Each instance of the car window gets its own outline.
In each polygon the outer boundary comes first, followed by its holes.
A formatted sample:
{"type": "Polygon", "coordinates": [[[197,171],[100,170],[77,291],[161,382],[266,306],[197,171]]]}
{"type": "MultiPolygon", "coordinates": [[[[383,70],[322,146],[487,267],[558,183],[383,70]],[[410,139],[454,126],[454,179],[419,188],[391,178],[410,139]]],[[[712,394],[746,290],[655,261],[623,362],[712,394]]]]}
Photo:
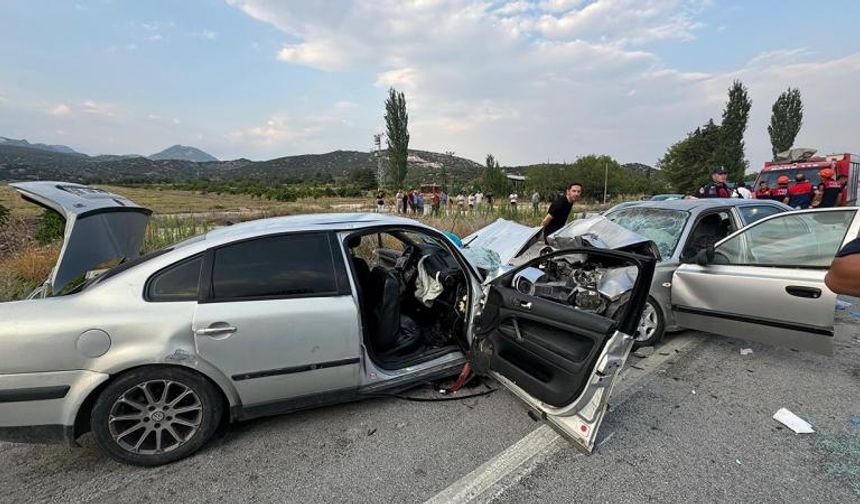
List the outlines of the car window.
{"type": "Polygon", "coordinates": [[[605,214],[606,218],[624,228],[639,234],[653,241],[658,247],[661,257],[666,258],[671,257],[680,238],[689,216],[689,212],[676,210],[653,208],[637,206],[625,208],[605,214]]]}
{"type": "Polygon", "coordinates": [[[782,211],[784,211],[778,207],[767,205],[762,205],[758,206],[745,206],[739,207],[744,222],[748,225],[759,220],[782,211]]]}
{"type": "Polygon", "coordinates": [[[212,278],[212,296],[214,300],[232,300],[330,295],[337,294],[337,285],[332,252],[328,237],[324,234],[293,234],[250,240],[219,248],[215,251],[212,278]]]}
{"type": "Polygon", "coordinates": [[[750,228],[721,244],[716,250],[715,263],[722,264],[827,268],[841,245],[854,215],[854,210],[815,212],[781,215],[760,223],[750,228]]]}
{"type": "Polygon", "coordinates": [[[718,242],[733,232],[735,228],[728,210],[721,210],[702,215],[698,219],[695,225],[689,235],[682,251],[682,258],[694,257],[700,250],[712,247],[718,242]]]}
{"type": "Polygon", "coordinates": [[[162,302],[169,301],[196,301],[198,297],[198,290],[200,274],[203,261],[202,255],[171,266],[155,274],[148,282],[146,299],[150,301],[162,302]]]}

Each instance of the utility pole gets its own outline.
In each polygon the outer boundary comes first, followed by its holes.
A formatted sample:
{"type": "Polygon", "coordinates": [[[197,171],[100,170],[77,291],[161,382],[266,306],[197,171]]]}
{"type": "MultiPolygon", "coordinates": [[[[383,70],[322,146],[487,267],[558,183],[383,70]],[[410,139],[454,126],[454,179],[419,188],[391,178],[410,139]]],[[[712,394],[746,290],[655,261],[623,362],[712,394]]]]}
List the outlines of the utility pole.
{"type": "Polygon", "coordinates": [[[376,148],[377,168],[377,184],[380,189],[383,185],[386,177],[385,171],[382,164],[381,155],[381,140],[383,135],[382,133],[378,133],[373,135],[374,139],[374,144],[376,148]]]}
{"type": "Polygon", "coordinates": [[[604,189],[603,204],[606,204],[607,200],[608,177],[608,166],[605,160],[604,163],[605,174],[604,183],[604,189]]]}

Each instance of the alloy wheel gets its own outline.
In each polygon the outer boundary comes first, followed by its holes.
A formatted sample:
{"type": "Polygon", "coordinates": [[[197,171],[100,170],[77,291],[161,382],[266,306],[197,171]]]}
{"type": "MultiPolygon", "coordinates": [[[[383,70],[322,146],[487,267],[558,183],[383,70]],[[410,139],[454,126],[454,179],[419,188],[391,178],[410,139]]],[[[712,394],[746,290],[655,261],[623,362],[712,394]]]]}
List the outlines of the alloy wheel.
{"type": "Polygon", "coordinates": [[[659,321],[656,309],[650,302],[647,302],[643,310],[637,330],[636,335],[636,341],[647,341],[653,337],[659,326],[659,321]]]}
{"type": "Polygon", "coordinates": [[[195,391],[180,382],[169,380],[150,380],[138,384],[124,391],[111,406],[108,418],[109,432],[115,443],[129,452],[148,455],[165,453],[175,450],[193,438],[200,429],[203,418],[203,406],[199,397],[195,391]]]}

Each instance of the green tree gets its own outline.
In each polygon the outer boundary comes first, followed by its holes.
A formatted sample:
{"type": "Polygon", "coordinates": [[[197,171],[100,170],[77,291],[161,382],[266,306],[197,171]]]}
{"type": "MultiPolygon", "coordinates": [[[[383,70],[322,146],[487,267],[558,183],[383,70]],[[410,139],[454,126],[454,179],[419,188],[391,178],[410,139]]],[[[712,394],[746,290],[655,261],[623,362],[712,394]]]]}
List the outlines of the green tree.
{"type": "Polygon", "coordinates": [[[376,173],[374,169],[367,167],[369,168],[358,168],[351,171],[349,175],[348,180],[362,190],[369,190],[378,188],[376,173]]]}
{"type": "Polygon", "coordinates": [[[719,130],[719,141],[713,155],[713,164],[724,166],[728,172],[728,181],[735,181],[741,180],[748,165],[744,150],[744,134],[747,126],[751,104],[747,89],[740,81],[736,80],[729,89],[729,98],[722,115],[722,123],[719,130]]]}
{"type": "Polygon", "coordinates": [[[789,87],[786,91],[782,93],[774,103],[768,131],[772,147],[772,152],[775,160],[777,154],[790,149],[793,145],[794,141],[802,126],[803,112],[803,106],[799,89],[789,87]]]}
{"type": "Polygon", "coordinates": [[[693,192],[708,182],[714,163],[714,153],[722,138],[721,127],[714,124],[713,120],[709,120],[706,124],[689,133],[686,138],[669,147],[667,151],[658,163],[662,174],[669,183],[679,192],[693,192]]]}
{"type": "Polygon", "coordinates": [[[392,86],[389,90],[389,95],[385,105],[385,119],[386,123],[389,165],[389,175],[395,187],[402,187],[407,175],[408,167],[407,163],[409,138],[408,125],[408,117],[404,93],[398,93],[392,86]]]}
{"type": "Polygon", "coordinates": [[[497,195],[507,194],[507,192],[510,188],[510,183],[505,173],[501,168],[498,161],[492,154],[488,154],[480,178],[480,182],[481,190],[485,192],[490,191],[497,195]]]}

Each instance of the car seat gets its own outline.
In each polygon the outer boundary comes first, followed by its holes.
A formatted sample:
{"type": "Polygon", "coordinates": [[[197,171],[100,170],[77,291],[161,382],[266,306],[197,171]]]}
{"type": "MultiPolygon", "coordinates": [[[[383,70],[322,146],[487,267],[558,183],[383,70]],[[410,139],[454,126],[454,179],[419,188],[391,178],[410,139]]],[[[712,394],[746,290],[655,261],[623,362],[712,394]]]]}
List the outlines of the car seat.
{"type": "Polygon", "coordinates": [[[396,274],[380,266],[376,266],[370,272],[370,290],[374,296],[372,300],[370,322],[370,339],[374,351],[380,354],[398,354],[415,349],[421,342],[421,333],[412,321],[402,315],[401,310],[401,287],[400,282],[396,274]]]}

